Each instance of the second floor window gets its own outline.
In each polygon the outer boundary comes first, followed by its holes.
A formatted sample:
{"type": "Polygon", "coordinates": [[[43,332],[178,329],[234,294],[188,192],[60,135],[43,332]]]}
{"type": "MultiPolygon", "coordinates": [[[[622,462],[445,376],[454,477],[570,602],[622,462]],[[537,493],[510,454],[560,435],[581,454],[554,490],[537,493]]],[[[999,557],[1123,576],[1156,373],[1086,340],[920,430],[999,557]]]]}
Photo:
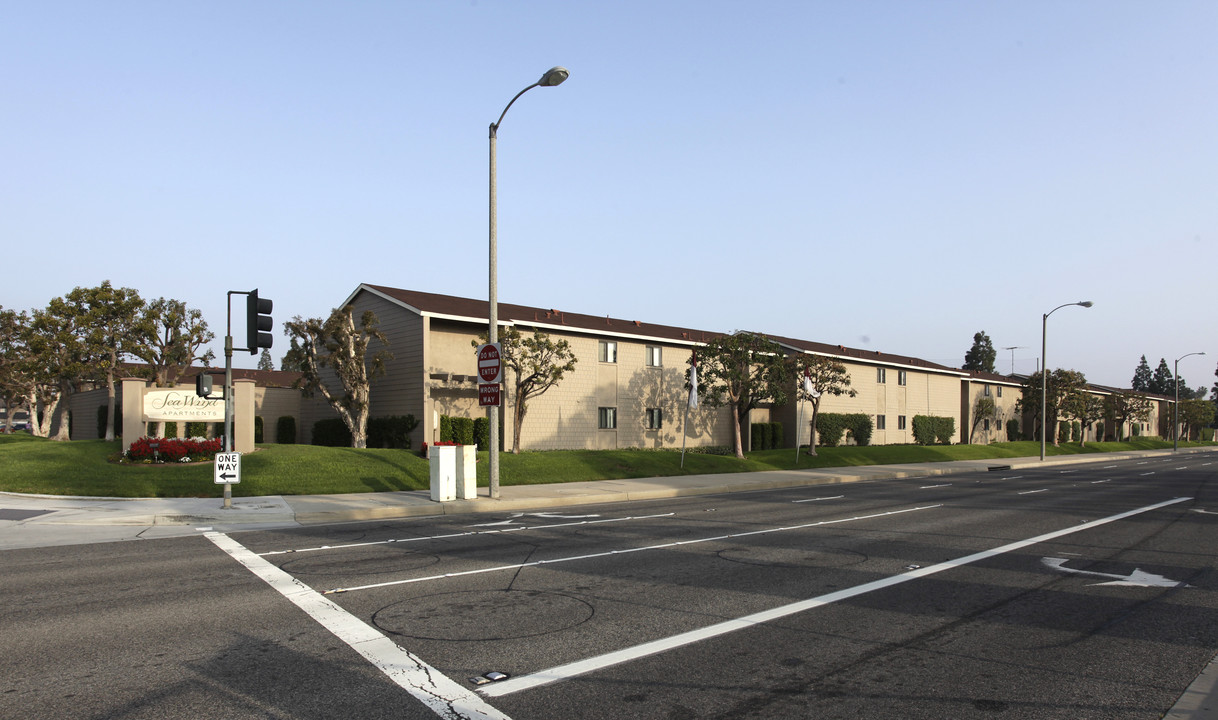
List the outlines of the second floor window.
{"type": "Polygon", "coordinates": [[[616,363],[617,359],[617,343],[613,341],[599,341],[598,354],[598,358],[600,362],[612,363],[616,363]]]}

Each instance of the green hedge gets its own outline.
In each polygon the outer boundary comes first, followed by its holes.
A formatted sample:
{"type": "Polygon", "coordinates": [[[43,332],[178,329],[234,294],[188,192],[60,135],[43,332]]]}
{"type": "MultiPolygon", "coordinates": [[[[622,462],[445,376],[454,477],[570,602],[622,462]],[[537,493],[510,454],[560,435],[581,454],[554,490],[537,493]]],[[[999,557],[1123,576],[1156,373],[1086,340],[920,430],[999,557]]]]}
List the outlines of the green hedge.
{"type": "Polygon", "coordinates": [[[281,444],[295,444],[296,440],[296,420],[294,416],[280,416],[277,421],[276,432],[276,443],[281,444]]]}
{"type": "Polygon", "coordinates": [[[439,429],[440,433],[440,442],[453,442],[453,434],[452,419],[450,416],[442,415],[440,417],[439,429]]]}
{"type": "Polygon", "coordinates": [[[261,416],[256,415],[254,419],[254,440],[255,444],[264,443],[264,422],[261,416]]]}
{"type": "Polygon", "coordinates": [[[474,438],[479,450],[488,450],[490,433],[489,426],[489,419],[484,416],[474,419],[474,438]]]}
{"type": "Polygon", "coordinates": [[[403,416],[389,416],[369,419],[367,427],[367,446],[371,448],[410,449],[411,445],[410,433],[419,425],[412,414],[403,416]]]}
{"type": "Polygon", "coordinates": [[[938,444],[950,444],[952,436],[955,431],[955,419],[951,417],[917,415],[913,417],[912,428],[915,442],[922,445],[938,444]]]}
{"type": "Polygon", "coordinates": [[[843,433],[848,430],[849,436],[857,445],[864,446],[869,445],[874,429],[874,424],[871,416],[860,413],[843,414],[839,413],[820,413],[817,418],[816,428],[818,435],[818,444],[825,447],[835,447],[841,444],[843,433]]]}
{"type": "Polygon", "coordinates": [[[783,448],[784,434],[782,423],[778,422],[756,423],[751,425],[751,447],[753,451],[783,448]]]}
{"type": "Polygon", "coordinates": [[[206,437],[207,427],[207,422],[195,421],[197,422],[187,422],[186,429],[186,436],[189,438],[202,437],[206,437]]]}
{"type": "Polygon", "coordinates": [[[338,447],[350,447],[352,442],[351,433],[343,421],[337,418],[318,420],[313,426],[311,444],[319,446],[338,447]]]}

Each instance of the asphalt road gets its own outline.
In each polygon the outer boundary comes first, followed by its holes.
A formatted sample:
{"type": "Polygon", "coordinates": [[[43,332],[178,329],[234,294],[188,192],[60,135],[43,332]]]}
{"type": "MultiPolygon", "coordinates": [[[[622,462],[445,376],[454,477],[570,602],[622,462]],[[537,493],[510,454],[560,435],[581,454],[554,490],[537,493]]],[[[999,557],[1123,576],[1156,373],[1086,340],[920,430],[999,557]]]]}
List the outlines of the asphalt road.
{"type": "Polygon", "coordinates": [[[597,506],[524,514],[472,515],[0,552],[0,717],[6,718],[705,718],[1160,718],[1218,650],[1215,542],[1218,537],[1218,452],[1190,456],[597,506]],[[509,677],[476,687],[469,679],[492,671],[509,677]]]}

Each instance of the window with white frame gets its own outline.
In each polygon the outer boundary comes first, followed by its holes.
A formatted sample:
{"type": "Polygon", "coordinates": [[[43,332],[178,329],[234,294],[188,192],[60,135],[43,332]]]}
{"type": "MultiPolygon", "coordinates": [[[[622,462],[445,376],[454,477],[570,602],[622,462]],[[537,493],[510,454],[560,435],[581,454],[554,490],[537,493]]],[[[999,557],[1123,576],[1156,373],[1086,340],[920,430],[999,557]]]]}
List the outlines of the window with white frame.
{"type": "Polygon", "coordinates": [[[658,367],[662,365],[662,348],[658,346],[649,346],[651,345],[645,347],[645,365],[651,367],[658,367]]]}
{"type": "Polygon", "coordinates": [[[987,397],[991,395],[991,389],[989,384],[985,384],[984,386],[984,390],[983,394],[987,397]]]}
{"type": "Polygon", "coordinates": [[[886,383],[886,368],[877,368],[877,383],[886,383]]]}
{"type": "Polygon", "coordinates": [[[877,415],[876,420],[876,430],[886,430],[886,415],[877,415]]]}
{"type": "Polygon", "coordinates": [[[1003,390],[1002,386],[996,386],[997,397],[1001,398],[1002,396],[1003,390]]]}
{"type": "Polygon", "coordinates": [[[898,385],[903,386],[907,385],[907,371],[903,370],[898,370],[898,385]]]}
{"type": "Polygon", "coordinates": [[[598,345],[598,358],[600,362],[613,363],[617,363],[617,343],[614,341],[605,341],[601,340],[598,345]]]}
{"type": "Polygon", "coordinates": [[[616,429],[617,425],[616,412],[616,407],[600,407],[598,410],[598,429],[616,429]]]}
{"type": "Polygon", "coordinates": [[[907,426],[907,416],[903,415],[898,415],[898,430],[905,430],[907,426]]]}
{"type": "Polygon", "coordinates": [[[646,428],[650,430],[657,430],[662,428],[662,408],[647,408],[645,412],[645,418],[646,428]]]}

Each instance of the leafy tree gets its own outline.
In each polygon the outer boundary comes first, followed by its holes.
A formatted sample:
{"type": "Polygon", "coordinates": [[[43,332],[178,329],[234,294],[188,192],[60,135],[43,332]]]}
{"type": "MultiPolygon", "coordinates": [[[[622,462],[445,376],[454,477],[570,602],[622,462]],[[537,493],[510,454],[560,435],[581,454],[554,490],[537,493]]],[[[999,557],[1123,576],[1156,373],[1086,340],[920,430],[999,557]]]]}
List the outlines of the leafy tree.
{"type": "Polygon", "coordinates": [[[104,439],[111,442],[115,438],[114,415],[116,396],[116,381],[122,359],[138,341],[139,319],[144,302],[136,290],[129,288],[114,288],[107,279],[97,288],[76,288],[66,297],[86,308],[88,327],[84,338],[91,351],[100,361],[94,369],[95,379],[104,380],[107,388],[107,416],[104,439]]]}
{"type": "MultiPolygon", "coordinates": [[[[513,454],[519,454],[521,433],[530,400],[541,395],[559,383],[567,373],[574,371],[577,360],[567,340],[553,341],[548,334],[536,330],[531,337],[526,337],[515,327],[500,329],[498,340],[501,347],[501,363],[504,369],[512,372],[513,430],[513,454]]],[[[486,342],[487,334],[483,332],[478,341],[470,342],[475,347],[486,342]]]]}
{"type": "Polygon", "coordinates": [[[1081,447],[1085,446],[1086,428],[1104,417],[1104,406],[1103,399],[1096,395],[1089,392],[1084,383],[1074,389],[1062,399],[1061,412],[1064,416],[1077,422],[1081,428],[1079,438],[1081,447]]]}
{"type": "Polygon", "coordinates": [[[214,334],[209,330],[200,310],[188,308],[183,301],[159,298],[144,306],[137,325],[137,331],[129,352],[149,365],[156,385],[162,387],[176,385],[177,378],[197,362],[205,366],[211,363],[215,356],[212,350],[199,354],[201,348],[214,339],[214,334]]]}
{"type": "Polygon", "coordinates": [[[25,347],[29,354],[27,368],[36,385],[37,402],[30,402],[34,408],[41,402],[44,411],[39,426],[39,434],[61,441],[70,440],[70,429],[67,420],[67,401],[83,381],[93,377],[102,360],[102,349],[97,337],[92,331],[88,292],[78,288],[63,297],[53,298],[45,309],[34,312],[25,347]]]}
{"type": "Polygon", "coordinates": [[[975,334],[972,348],[966,353],[963,369],[972,371],[995,372],[996,351],[988,335],[983,331],[975,334]]]}
{"type": "Polygon", "coordinates": [[[1152,374],[1145,355],[1142,355],[1133,377],[1131,387],[1133,391],[1141,393],[1150,392],[1152,380],[1152,374]]]}
{"type": "MultiPolygon", "coordinates": [[[[812,405],[811,428],[816,428],[821,401],[826,394],[838,396],[856,397],[857,391],[851,388],[851,378],[849,372],[843,363],[828,357],[812,355],[808,355],[794,359],[794,374],[796,378],[797,399],[810,401],[812,405]],[[812,392],[807,392],[810,384],[812,392]]],[[[811,434],[808,454],[816,457],[817,434],[814,429],[811,434]]]]}
{"type": "Polygon", "coordinates": [[[24,360],[28,355],[25,349],[24,339],[30,320],[26,313],[6,310],[0,305],[0,402],[3,402],[6,411],[5,432],[12,432],[13,415],[24,406],[29,411],[29,399],[30,391],[29,378],[25,371],[24,360]]]}
{"type": "Polygon", "coordinates": [[[1164,358],[1161,358],[1160,365],[1155,369],[1147,392],[1170,396],[1174,394],[1175,384],[1175,380],[1171,369],[1164,358]]]}
{"type": "Polygon", "coordinates": [[[263,348],[256,368],[261,371],[273,371],[275,367],[268,348],[263,348]]]}
{"type": "Polygon", "coordinates": [[[1181,425],[1180,437],[1196,440],[1200,429],[1213,423],[1215,416],[1214,405],[1210,402],[1200,399],[1182,399],[1179,404],[1178,412],[1181,425]]]}
{"type": "Polygon", "coordinates": [[[303,352],[296,338],[292,337],[290,340],[290,345],[289,349],[281,359],[280,366],[280,370],[285,371],[302,372],[303,368],[300,364],[299,358],[301,358],[303,352]]]}
{"type": "Polygon", "coordinates": [[[1105,417],[1109,419],[1105,424],[1109,431],[1116,439],[1120,438],[1126,425],[1131,422],[1143,422],[1148,421],[1152,407],[1149,398],[1135,391],[1121,391],[1110,395],[1104,399],[1105,417]]]}
{"type": "MultiPolygon", "coordinates": [[[[977,397],[973,410],[972,435],[976,433],[977,427],[983,425],[984,421],[991,420],[995,429],[999,426],[1001,419],[1001,412],[996,403],[995,399],[987,395],[977,397]]],[[[987,433],[986,442],[990,438],[987,433]]]]}
{"type": "Polygon", "coordinates": [[[732,410],[734,447],[737,458],[744,459],[740,427],[745,423],[751,410],[765,403],[782,404],[786,402],[790,371],[789,363],[784,360],[781,346],[764,335],[741,331],[734,334],[720,336],[710,341],[700,350],[698,395],[713,407],[729,406],[732,410]]]}
{"type": "MultiPolygon", "coordinates": [[[[1078,371],[1057,369],[1048,373],[1045,385],[1045,393],[1047,402],[1046,419],[1048,428],[1059,428],[1058,418],[1063,400],[1072,393],[1085,388],[1086,382],[1084,375],[1078,371]]],[[[1017,408],[1020,412],[1031,413],[1035,419],[1035,437],[1039,439],[1041,431],[1040,422],[1041,414],[1042,370],[1029,376],[1023,383],[1021,399],[1017,403],[1017,408]]],[[[1057,433],[1053,433],[1053,445],[1058,446],[1057,433]]],[[[1050,436],[1046,433],[1046,439],[1050,436]]]]}
{"type": "Polygon", "coordinates": [[[353,316],[353,307],[335,308],[324,322],[321,318],[303,319],[298,315],[284,325],[284,331],[293,341],[284,362],[299,366],[303,375],[296,383],[306,398],[317,392],[333,407],[351,433],[352,448],[367,447],[367,425],[370,408],[370,379],[384,373],[384,362],[394,356],[386,349],[380,349],[371,359],[371,370],[368,366],[368,351],[372,338],[387,346],[389,341],[380,330],[377,318],[372,311],[364,311],[357,329],[353,316]],[[339,386],[332,390],[322,376],[323,367],[339,386]]]}

